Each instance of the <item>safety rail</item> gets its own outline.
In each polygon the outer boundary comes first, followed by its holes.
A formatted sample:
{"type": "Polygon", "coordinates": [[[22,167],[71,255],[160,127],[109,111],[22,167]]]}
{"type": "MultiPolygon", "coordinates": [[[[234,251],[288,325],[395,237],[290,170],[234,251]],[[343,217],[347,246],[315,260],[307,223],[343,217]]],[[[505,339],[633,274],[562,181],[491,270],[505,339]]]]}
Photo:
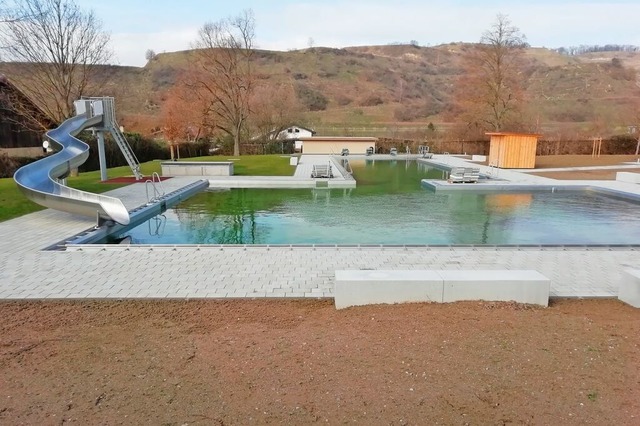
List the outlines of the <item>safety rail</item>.
{"type": "Polygon", "coordinates": [[[349,175],[353,175],[353,171],[349,161],[348,159],[344,159],[343,162],[343,167],[345,170],[349,175]]]}
{"type": "Polygon", "coordinates": [[[488,174],[493,177],[497,177],[499,173],[499,167],[494,163],[489,163],[488,168],[488,174]]]}
{"type": "Polygon", "coordinates": [[[147,199],[147,203],[152,203],[156,202],[160,199],[165,196],[165,191],[162,183],[158,173],[154,172],[152,175],[151,179],[147,179],[145,182],[145,187],[147,199]],[[151,186],[153,191],[153,197],[149,198],[149,186],[151,186]],[[157,182],[155,181],[157,177],[157,182]],[[160,190],[157,188],[160,187],[160,190]]]}

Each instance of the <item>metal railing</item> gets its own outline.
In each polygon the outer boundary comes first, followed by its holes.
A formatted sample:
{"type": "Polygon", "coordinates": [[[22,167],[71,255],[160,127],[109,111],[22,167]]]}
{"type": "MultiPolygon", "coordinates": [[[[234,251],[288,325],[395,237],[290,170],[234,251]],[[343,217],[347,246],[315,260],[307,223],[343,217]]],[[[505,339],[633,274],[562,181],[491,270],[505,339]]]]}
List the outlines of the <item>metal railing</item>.
{"type": "Polygon", "coordinates": [[[159,201],[165,195],[165,191],[162,183],[158,173],[154,172],[152,175],[151,179],[147,179],[145,182],[145,187],[147,199],[147,203],[153,203],[159,201]],[[153,195],[151,198],[149,195],[149,187],[151,187],[153,195]]]}

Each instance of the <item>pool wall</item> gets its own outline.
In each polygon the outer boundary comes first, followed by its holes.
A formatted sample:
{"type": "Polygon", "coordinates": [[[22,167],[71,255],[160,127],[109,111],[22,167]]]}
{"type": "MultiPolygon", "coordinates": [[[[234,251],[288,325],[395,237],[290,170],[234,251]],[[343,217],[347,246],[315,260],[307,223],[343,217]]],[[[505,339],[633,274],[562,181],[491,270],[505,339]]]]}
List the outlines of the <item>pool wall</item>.
{"type": "Polygon", "coordinates": [[[130,221],[129,225],[111,224],[92,228],[48,247],[44,250],[64,250],[67,245],[74,244],[92,244],[107,239],[110,235],[114,235],[137,226],[154,217],[166,211],[167,209],[197,193],[202,191],[208,187],[208,181],[204,180],[199,180],[179,189],[168,193],[156,200],[150,202],[130,211],[130,221]]]}
{"type": "Polygon", "coordinates": [[[161,162],[162,175],[171,177],[180,176],[230,176],[234,175],[234,162],[161,162]]]}

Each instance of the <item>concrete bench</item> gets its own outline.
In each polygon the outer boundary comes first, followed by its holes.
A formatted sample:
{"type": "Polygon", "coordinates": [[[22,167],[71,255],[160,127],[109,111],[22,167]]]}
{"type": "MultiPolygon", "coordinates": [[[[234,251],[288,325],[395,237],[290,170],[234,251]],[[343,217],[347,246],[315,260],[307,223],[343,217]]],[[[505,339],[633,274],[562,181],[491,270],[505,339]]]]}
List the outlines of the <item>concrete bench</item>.
{"type": "Polygon", "coordinates": [[[360,305],[417,302],[435,302],[444,303],[467,300],[507,301],[548,306],[550,280],[535,270],[336,270],[334,295],[335,305],[337,309],[360,305]]]}
{"type": "Polygon", "coordinates": [[[637,184],[640,184],[640,173],[626,172],[617,172],[616,175],[616,180],[618,181],[637,184]]]}
{"type": "Polygon", "coordinates": [[[623,274],[619,288],[618,299],[628,304],[637,308],[640,308],[640,270],[631,269],[623,270],[623,274]]]}

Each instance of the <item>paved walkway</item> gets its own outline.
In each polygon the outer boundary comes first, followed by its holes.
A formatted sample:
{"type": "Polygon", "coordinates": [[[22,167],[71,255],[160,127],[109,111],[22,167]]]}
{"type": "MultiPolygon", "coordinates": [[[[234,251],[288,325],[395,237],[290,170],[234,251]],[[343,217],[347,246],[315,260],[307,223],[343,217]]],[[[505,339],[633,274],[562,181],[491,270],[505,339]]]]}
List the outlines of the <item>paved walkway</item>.
{"type": "MultiPolygon", "coordinates": [[[[523,249],[504,248],[366,247],[330,247],[172,246],[78,246],[66,251],[42,251],[46,247],[93,226],[93,220],[52,210],[44,210],[0,223],[0,299],[141,298],[302,297],[331,297],[333,293],[334,270],[342,269],[535,269],[552,279],[551,295],[566,297],[615,297],[623,268],[640,266],[640,251],[632,248],[610,249],[527,248],[523,249]]],[[[129,210],[147,202],[144,184],[134,184],[108,193],[122,199],[129,210]]],[[[194,178],[175,178],[162,182],[167,192],[188,185],[194,178]]],[[[610,181],[596,184],[620,188],[620,183],[610,181]]],[[[457,162],[456,156],[441,161],[457,162]]],[[[633,186],[640,193],[640,185],[627,184],[633,186]]]]}
{"type": "Polygon", "coordinates": [[[222,176],[208,177],[210,185],[210,187],[221,188],[315,188],[319,182],[326,182],[327,187],[336,188],[352,188],[356,187],[356,182],[353,178],[332,156],[324,155],[301,155],[293,176],[222,176]],[[317,179],[311,178],[312,171],[314,165],[331,165],[334,177],[330,179],[319,178],[317,179]]]}

